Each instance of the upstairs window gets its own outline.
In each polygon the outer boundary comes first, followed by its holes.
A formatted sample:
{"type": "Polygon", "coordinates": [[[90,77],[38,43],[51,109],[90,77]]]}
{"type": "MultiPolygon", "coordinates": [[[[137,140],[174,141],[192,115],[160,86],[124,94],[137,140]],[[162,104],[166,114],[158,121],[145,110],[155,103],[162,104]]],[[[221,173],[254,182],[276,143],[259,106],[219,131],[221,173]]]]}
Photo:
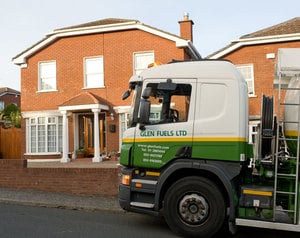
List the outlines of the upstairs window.
{"type": "Polygon", "coordinates": [[[134,74],[138,75],[144,70],[148,68],[148,65],[154,62],[154,52],[143,52],[141,53],[134,53],[134,74]]]}
{"type": "Polygon", "coordinates": [[[95,88],[104,87],[104,74],[103,57],[94,57],[92,58],[85,58],[85,78],[84,87],[87,88],[95,88]]]}
{"type": "Polygon", "coordinates": [[[255,96],[254,81],[254,73],[253,66],[252,64],[248,64],[246,65],[238,65],[236,66],[239,70],[243,76],[247,83],[248,87],[248,96],[255,96]]]}
{"type": "Polygon", "coordinates": [[[54,61],[51,61],[47,62],[43,62],[39,63],[39,91],[51,91],[56,90],[56,62],[54,61]]]}

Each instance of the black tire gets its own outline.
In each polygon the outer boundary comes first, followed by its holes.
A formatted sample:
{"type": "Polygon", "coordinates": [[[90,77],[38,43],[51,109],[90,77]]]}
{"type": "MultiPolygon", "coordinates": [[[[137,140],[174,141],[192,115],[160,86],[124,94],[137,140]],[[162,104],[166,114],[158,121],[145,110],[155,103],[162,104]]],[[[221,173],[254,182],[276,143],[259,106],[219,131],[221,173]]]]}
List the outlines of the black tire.
{"type": "Polygon", "coordinates": [[[171,230],[181,235],[189,237],[208,238],[214,235],[221,229],[225,219],[226,208],[224,199],[218,187],[210,180],[202,177],[191,176],[179,180],[172,185],[167,192],[164,201],[164,217],[171,230]]]}

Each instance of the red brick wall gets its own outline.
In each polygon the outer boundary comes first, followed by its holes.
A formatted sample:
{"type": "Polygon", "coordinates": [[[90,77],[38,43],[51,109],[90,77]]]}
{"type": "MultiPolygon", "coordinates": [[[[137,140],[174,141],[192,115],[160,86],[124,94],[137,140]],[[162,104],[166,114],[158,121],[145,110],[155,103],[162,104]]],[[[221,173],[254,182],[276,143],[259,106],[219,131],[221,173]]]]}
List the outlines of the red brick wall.
{"type": "Polygon", "coordinates": [[[19,189],[29,189],[42,191],[59,192],[74,194],[99,195],[108,196],[115,196],[118,194],[119,174],[119,168],[27,168],[27,160],[12,160],[0,159],[0,187],[19,189]]]}
{"type": "Polygon", "coordinates": [[[16,104],[19,108],[20,104],[20,96],[15,97],[17,96],[10,94],[6,94],[0,97],[0,101],[3,101],[4,102],[4,106],[6,106],[13,103],[14,104],[16,104]]]}
{"type": "Polygon", "coordinates": [[[262,94],[269,96],[274,95],[275,100],[277,97],[277,90],[273,90],[273,83],[275,72],[275,65],[276,67],[278,48],[300,48],[300,42],[286,42],[288,43],[266,44],[247,46],[243,47],[222,58],[232,61],[235,65],[242,64],[254,64],[254,81],[255,93],[256,97],[249,97],[249,115],[260,115],[261,107],[261,100],[262,94]],[[275,53],[276,58],[272,59],[267,59],[265,55],[269,53],[275,53]]]}
{"type": "Polygon", "coordinates": [[[180,36],[185,39],[193,41],[193,23],[194,25],[193,21],[189,20],[185,20],[183,21],[179,21],[180,27],[180,36]]]}
{"type": "MultiPolygon", "coordinates": [[[[107,114],[106,120],[107,124],[107,151],[117,151],[119,148],[119,136],[118,132],[119,128],[117,115],[114,121],[110,120],[109,115],[112,111],[112,106],[119,106],[130,105],[130,98],[123,102],[121,99],[123,92],[128,89],[128,81],[133,73],[133,52],[154,51],[156,61],[166,63],[174,59],[181,59],[188,58],[183,49],[178,49],[174,42],[145,32],[140,30],[131,30],[125,31],[62,38],[57,40],[40,51],[28,58],[27,68],[21,68],[21,89],[22,93],[21,104],[22,111],[30,111],[57,110],[59,105],[63,104],[67,100],[79,94],[84,91],[88,91],[97,95],[104,99],[110,107],[110,110],[107,114]],[[104,55],[104,72],[105,88],[89,89],[82,89],[84,85],[84,57],[97,56],[104,55]],[[38,92],[38,62],[56,60],[57,74],[57,92],[38,92]],[[108,129],[110,124],[116,124],[116,133],[110,133],[108,129]]],[[[70,128],[70,151],[73,151],[72,134],[74,129],[70,128]]],[[[25,153],[25,132],[24,130],[23,139],[22,152],[25,153]]],[[[25,123],[23,122],[22,127],[25,130],[25,123]]]]}
{"type": "Polygon", "coordinates": [[[183,59],[185,50],[176,48],[175,43],[165,39],[137,30],[134,31],[120,32],[72,37],[60,39],[42,50],[28,59],[28,67],[21,70],[21,84],[22,94],[21,105],[23,111],[50,110],[55,110],[63,103],[83,91],[84,79],[83,63],[84,57],[104,55],[104,60],[105,88],[97,89],[89,89],[85,90],[95,94],[106,100],[113,106],[128,105],[128,102],[121,100],[122,93],[128,88],[128,81],[133,73],[133,52],[154,51],[155,55],[155,60],[166,63],[174,59],[183,59]],[[57,92],[38,93],[38,62],[56,59],[57,71],[57,92]]]}

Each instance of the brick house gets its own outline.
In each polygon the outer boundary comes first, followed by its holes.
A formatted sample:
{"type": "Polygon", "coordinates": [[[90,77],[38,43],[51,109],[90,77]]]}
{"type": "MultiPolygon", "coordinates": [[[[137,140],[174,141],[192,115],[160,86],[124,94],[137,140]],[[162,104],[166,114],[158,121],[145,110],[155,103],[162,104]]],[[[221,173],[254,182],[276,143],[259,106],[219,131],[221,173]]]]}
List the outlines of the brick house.
{"type": "MultiPolygon", "coordinates": [[[[278,53],[278,49],[283,48],[300,48],[300,17],[297,17],[273,26],[242,36],[238,40],[232,41],[229,45],[210,55],[206,58],[215,59],[225,59],[229,60],[237,66],[247,81],[248,85],[249,96],[250,134],[255,133],[257,125],[260,123],[261,101],[262,95],[273,96],[276,101],[277,95],[276,85],[278,81],[276,74],[276,65],[278,53]]],[[[286,82],[288,82],[290,78],[286,78],[286,82]]]]}
{"type": "Polygon", "coordinates": [[[94,162],[102,162],[102,156],[110,153],[119,151],[122,134],[127,126],[127,114],[130,109],[130,100],[122,101],[121,97],[123,92],[128,89],[128,81],[132,74],[138,74],[150,64],[156,61],[167,63],[174,59],[181,60],[200,59],[200,55],[192,43],[192,30],[193,22],[186,17],[179,22],[181,35],[178,36],[144,24],[136,20],[119,19],[111,18],[55,30],[33,45],[13,58],[13,63],[21,67],[21,87],[22,97],[21,101],[22,121],[22,153],[26,159],[47,159],[60,158],[61,162],[68,162],[71,154],[75,158],[75,151],[80,148],[84,148],[87,156],[93,157],[94,162]]]}
{"type": "Polygon", "coordinates": [[[16,90],[7,87],[3,87],[1,88],[0,89],[0,110],[1,112],[4,108],[6,106],[10,104],[14,104],[19,107],[20,107],[20,92],[16,90]]]}

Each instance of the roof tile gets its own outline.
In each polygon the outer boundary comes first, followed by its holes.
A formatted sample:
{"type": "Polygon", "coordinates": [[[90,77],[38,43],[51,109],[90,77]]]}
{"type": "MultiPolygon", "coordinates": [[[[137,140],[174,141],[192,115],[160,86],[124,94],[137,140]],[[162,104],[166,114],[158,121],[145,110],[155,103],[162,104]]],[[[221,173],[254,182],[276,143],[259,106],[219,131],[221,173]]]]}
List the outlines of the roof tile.
{"type": "Polygon", "coordinates": [[[295,17],[297,18],[294,18],[276,25],[270,26],[272,27],[265,28],[255,32],[245,35],[239,38],[242,39],[248,38],[261,37],[267,36],[280,35],[291,34],[300,33],[300,17],[295,17]]]}
{"type": "Polygon", "coordinates": [[[107,19],[103,19],[86,23],[81,24],[77,25],[75,25],[63,28],[55,29],[54,32],[57,31],[72,29],[81,28],[97,26],[106,25],[117,24],[129,22],[134,22],[139,23],[139,21],[137,20],[124,19],[114,18],[105,18],[107,19]]]}
{"type": "Polygon", "coordinates": [[[107,104],[104,99],[93,94],[89,92],[83,92],[64,102],[61,106],[69,106],[84,105],[95,104],[99,104],[106,105],[107,104]]]}

